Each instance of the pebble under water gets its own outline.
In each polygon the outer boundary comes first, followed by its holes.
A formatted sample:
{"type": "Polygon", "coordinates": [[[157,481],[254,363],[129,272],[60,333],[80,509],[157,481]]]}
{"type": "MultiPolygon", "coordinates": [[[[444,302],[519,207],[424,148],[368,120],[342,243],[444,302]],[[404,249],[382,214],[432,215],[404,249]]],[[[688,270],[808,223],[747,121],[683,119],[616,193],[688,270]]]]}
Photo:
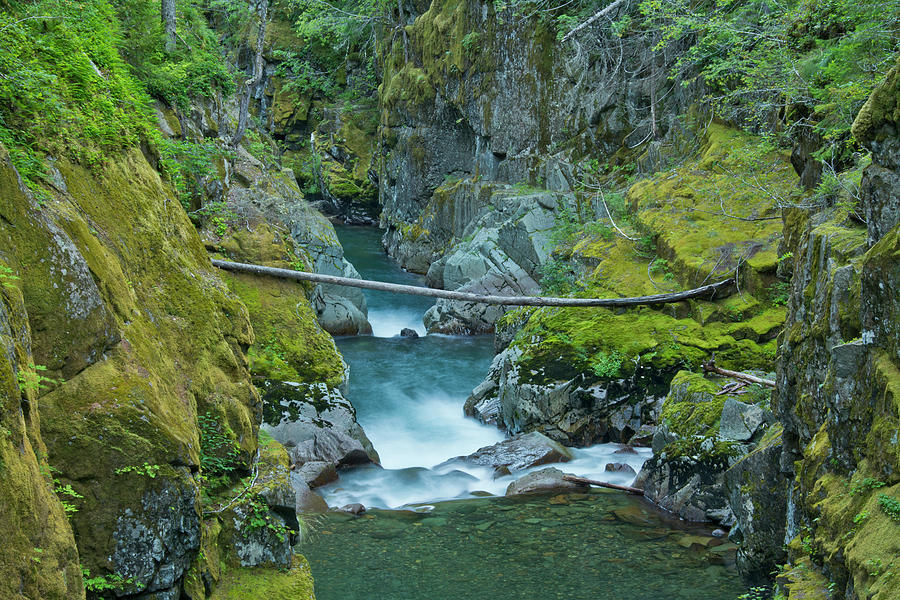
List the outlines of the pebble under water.
{"type": "MultiPolygon", "coordinates": [[[[507,480],[492,480],[489,469],[470,469],[455,463],[435,468],[438,463],[500,440],[503,433],[463,417],[461,404],[486,373],[493,350],[490,338],[428,336],[417,340],[395,337],[404,326],[425,334],[420,318],[431,303],[430,299],[366,292],[375,336],[337,339],[351,372],[349,396],[386,469],[373,466],[342,471],[340,481],[320,489],[331,507],[358,501],[370,508],[362,517],[331,513],[318,518],[312,535],[297,548],[310,560],[318,600],[553,599],[634,600],[733,600],[744,590],[734,567],[735,546],[709,535],[709,530],[670,520],[640,498],[606,490],[583,494],[503,498],[507,480]],[[477,497],[482,489],[496,496],[477,497]]],[[[403,272],[380,250],[380,232],[372,228],[341,227],[337,230],[348,257],[365,278],[421,285],[421,277],[403,272]]],[[[606,462],[627,462],[637,469],[648,454],[616,455],[617,445],[608,444],[575,451],[575,460],[559,467],[586,476],[624,484],[623,475],[603,472],[606,462]]]]}

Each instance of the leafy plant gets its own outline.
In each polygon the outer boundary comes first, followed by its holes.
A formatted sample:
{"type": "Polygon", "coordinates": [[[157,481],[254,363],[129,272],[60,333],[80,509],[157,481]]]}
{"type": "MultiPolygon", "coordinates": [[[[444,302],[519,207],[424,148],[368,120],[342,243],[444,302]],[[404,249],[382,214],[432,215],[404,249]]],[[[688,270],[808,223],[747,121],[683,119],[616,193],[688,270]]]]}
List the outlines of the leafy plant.
{"type": "Polygon", "coordinates": [[[849,491],[851,495],[856,495],[876,489],[883,487],[887,484],[871,477],[866,477],[861,480],[851,485],[849,491]]]}
{"type": "Polygon", "coordinates": [[[79,510],[73,500],[83,499],[83,496],[74,490],[70,484],[63,484],[57,476],[58,470],[51,465],[48,473],[42,466],[41,470],[45,477],[49,480],[51,489],[55,493],[59,499],[66,515],[69,516],[75,513],[79,510]]]}
{"type": "Polygon", "coordinates": [[[58,380],[47,377],[41,373],[47,371],[47,367],[43,365],[37,365],[33,363],[29,363],[26,369],[18,369],[17,376],[17,381],[22,391],[37,391],[48,388],[48,384],[52,385],[62,383],[62,380],[58,380]]]}
{"type": "Polygon", "coordinates": [[[19,280],[19,277],[14,275],[14,271],[10,268],[4,265],[0,265],[0,283],[3,287],[10,288],[15,288],[16,286],[15,281],[19,280]]]}
{"type": "Polygon", "coordinates": [[[201,474],[207,481],[212,477],[228,476],[238,468],[239,449],[235,441],[224,432],[222,426],[215,417],[207,413],[198,416],[198,421],[200,432],[201,451],[200,456],[201,466],[201,474]]]}
{"type": "Polygon", "coordinates": [[[186,211],[191,211],[192,207],[201,205],[203,197],[203,179],[217,175],[216,164],[217,159],[232,157],[232,153],[213,141],[194,142],[186,140],[176,140],[160,139],[158,143],[161,170],[169,179],[175,188],[180,202],[186,211]]]}
{"type": "Polygon", "coordinates": [[[770,286],[768,292],[770,302],[775,306],[786,306],[790,296],[790,291],[791,287],[790,282],[784,281],[777,281],[770,286]]]}
{"type": "Polygon", "coordinates": [[[878,503],[880,507],[893,521],[900,522],[900,501],[882,493],[878,497],[878,503]]]}
{"type": "Polygon", "coordinates": [[[893,0],[860,3],[853,0],[824,0],[817,2],[789,2],[782,0],[755,0],[739,3],[720,1],[697,4],[688,0],[642,0],[639,9],[644,18],[641,26],[659,39],[655,48],[680,55],[669,77],[686,86],[700,80],[708,91],[706,100],[718,116],[759,132],[788,138],[798,128],[811,128],[834,156],[847,156],[851,152],[850,125],[878,79],[871,74],[885,72],[900,46],[900,2],[893,0]]]}
{"type": "Polygon", "coordinates": [[[592,356],[590,370],[599,377],[609,379],[618,377],[620,375],[623,357],[618,351],[608,352],[600,351],[592,356]]]}
{"type": "Polygon", "coordinates": [[[461,44],[464,51],[469,58],[473,60],[480,50],[481,38],[481,34],[475,31],[471,31],[462,38],[461,44]]]}
{"type": "Polygon", "coordinates": [[[118,475],[133,473],[142,476],[146,476],[152,479],[156,477],[161,467],[160,465],[151,465],[147,462],[144,462],[143,465],[131,465],[116,469],[114,473],[118,475]]]}
{"type": "Polygon", "coordinates": [[[546,293],[558,295],[563,295],[572,290],[575,284],[575,272],[573,267],[570,263],[551,256],[541,267],[541,287],[546,293]]]}
{"type": "Polygon", "coordinates": [[[296,532],[287,527],[283,521],[273,515],[266,504],[257,498],[252,498],[243,504],[248,509],[247,524],[246,532],[250,532],[265,528],[272,532],[281,542],[285,541],[288,537],[296,532]]]}
{"type": "Polygon", "coordinates": [[[98,593],[123,589],[125,586],[134,584],[134,580],[130,578],[126,579],[117,573],[112,573],[105,576],[98,576],[92,577],[89,569],[82,567],[83,582],[85,590],[98,593]]]}
{"type": "Polygon", "coordinates": [[[0,130],[0,141],[8,148],[12,161],[28,187],[40,198],[48,197],[41,187],[47,175],[42,159],[47,154],[76,161],[92,169],[101,166],[110,150],[131,147],[155,131],[155,123],[148,106],[149,99],[143,86],[131,74],[120,53],[122,34],[112,6],[106,0],[87,0],[83,2],[65,2],[57,0],[38,0],[30,3],[10,3],[0,14],[0,130]]]}

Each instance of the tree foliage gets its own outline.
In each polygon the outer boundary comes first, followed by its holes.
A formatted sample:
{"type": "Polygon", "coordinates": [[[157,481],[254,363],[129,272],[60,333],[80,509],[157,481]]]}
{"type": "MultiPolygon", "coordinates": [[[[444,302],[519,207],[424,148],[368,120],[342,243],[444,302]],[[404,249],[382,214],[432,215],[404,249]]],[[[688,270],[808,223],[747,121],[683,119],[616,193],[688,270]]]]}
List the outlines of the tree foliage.
{"type": "Polygon", "coordinates": [[[643,27],[656,30],[660,37],[655,49],[662,52],[675,50],[680,55],[670,76],[686,86],[699,79],[707,89],[706,97],[717,115],[758,133],[794,136],[798,127],[809,128],[822,139],[829,154],[839,155],[851,149],[850,128],[858,111],[900,47],[900,0],[861,2],[854,0],[754,0],[747,2],[732,0],[644,0],[639,4],[643,27]]]}

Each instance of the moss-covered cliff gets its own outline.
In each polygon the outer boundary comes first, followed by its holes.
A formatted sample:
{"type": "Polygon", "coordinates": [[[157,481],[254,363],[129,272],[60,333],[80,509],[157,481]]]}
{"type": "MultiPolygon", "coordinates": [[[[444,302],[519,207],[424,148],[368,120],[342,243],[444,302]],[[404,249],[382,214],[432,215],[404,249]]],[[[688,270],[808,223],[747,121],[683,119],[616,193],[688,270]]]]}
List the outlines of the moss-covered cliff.
{"type": "Polygon", "coordinates": [[[786,240],[793,252],[792,292],[787,325],[779,350],[777,411],[785,426],[785,449],[781,467],[793,478],[787,526],[791,563],[780,579],[792,597],[896,598],[900,592],[896,575],[900,521],[898,513],[898,439],[900,376],[898,353],[898,235],[900,228],[897,205],[900,136],[896,107],[900,101],[896,84],[900,67],[895,67],[872,95],[854,124],[854,132],[872,152],[873,163],[864,174],[859,212],[865,215],[865,224],[842,206],[815,214],[792,213],[786,220],[786,240]]]}

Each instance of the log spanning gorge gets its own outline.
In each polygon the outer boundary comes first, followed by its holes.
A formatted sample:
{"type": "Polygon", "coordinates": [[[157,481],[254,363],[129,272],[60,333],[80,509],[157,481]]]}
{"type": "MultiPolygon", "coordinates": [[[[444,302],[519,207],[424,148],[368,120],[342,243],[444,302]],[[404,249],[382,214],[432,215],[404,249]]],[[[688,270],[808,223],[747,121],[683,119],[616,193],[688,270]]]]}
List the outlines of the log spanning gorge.
{"type": "MultiPolygon", "coordinates": [[[[313,535],[299,548],[310,560],[319,600],[379,598],[384,599],[540,598],[593,599],[652,598],[733,600],[743,588],[734,566],[735,545],[711,535],[711,527],[688,526],[663,514],[639,497],[610,490],[546,496],[504,496],[509,483],[546,465],[499,477],[493,470],[453,459],[504,440],[503,432],[463,416],[462,402],[487,371],[494,350],[489,336],[426,335],[420,318],[432,301],[428,297],[366,292],[373,335],[338,338],[338,346],[351,369],[349,398],[382,463],[343,470],[338,481],[319,489],[331,507],[361,502],[368,510],[361,517],[332,512],[318,520],[313,535]],[[417,330],[418,338],[398,336],[405,327],[417,330]]],[[[617,443],[573,450],[574,459],[557,467],[581,476],[628,485],[650,454],[648,448],[625,453],[617,443]],[[606,472],[608,463],[628,464],[628,471],[606,472]]],[[[364,277],[406,285],[423,285],[420,277],[403,271],[381,251],[379,230],[347,227],[337,229],[346,253],[364,277]]]]}

